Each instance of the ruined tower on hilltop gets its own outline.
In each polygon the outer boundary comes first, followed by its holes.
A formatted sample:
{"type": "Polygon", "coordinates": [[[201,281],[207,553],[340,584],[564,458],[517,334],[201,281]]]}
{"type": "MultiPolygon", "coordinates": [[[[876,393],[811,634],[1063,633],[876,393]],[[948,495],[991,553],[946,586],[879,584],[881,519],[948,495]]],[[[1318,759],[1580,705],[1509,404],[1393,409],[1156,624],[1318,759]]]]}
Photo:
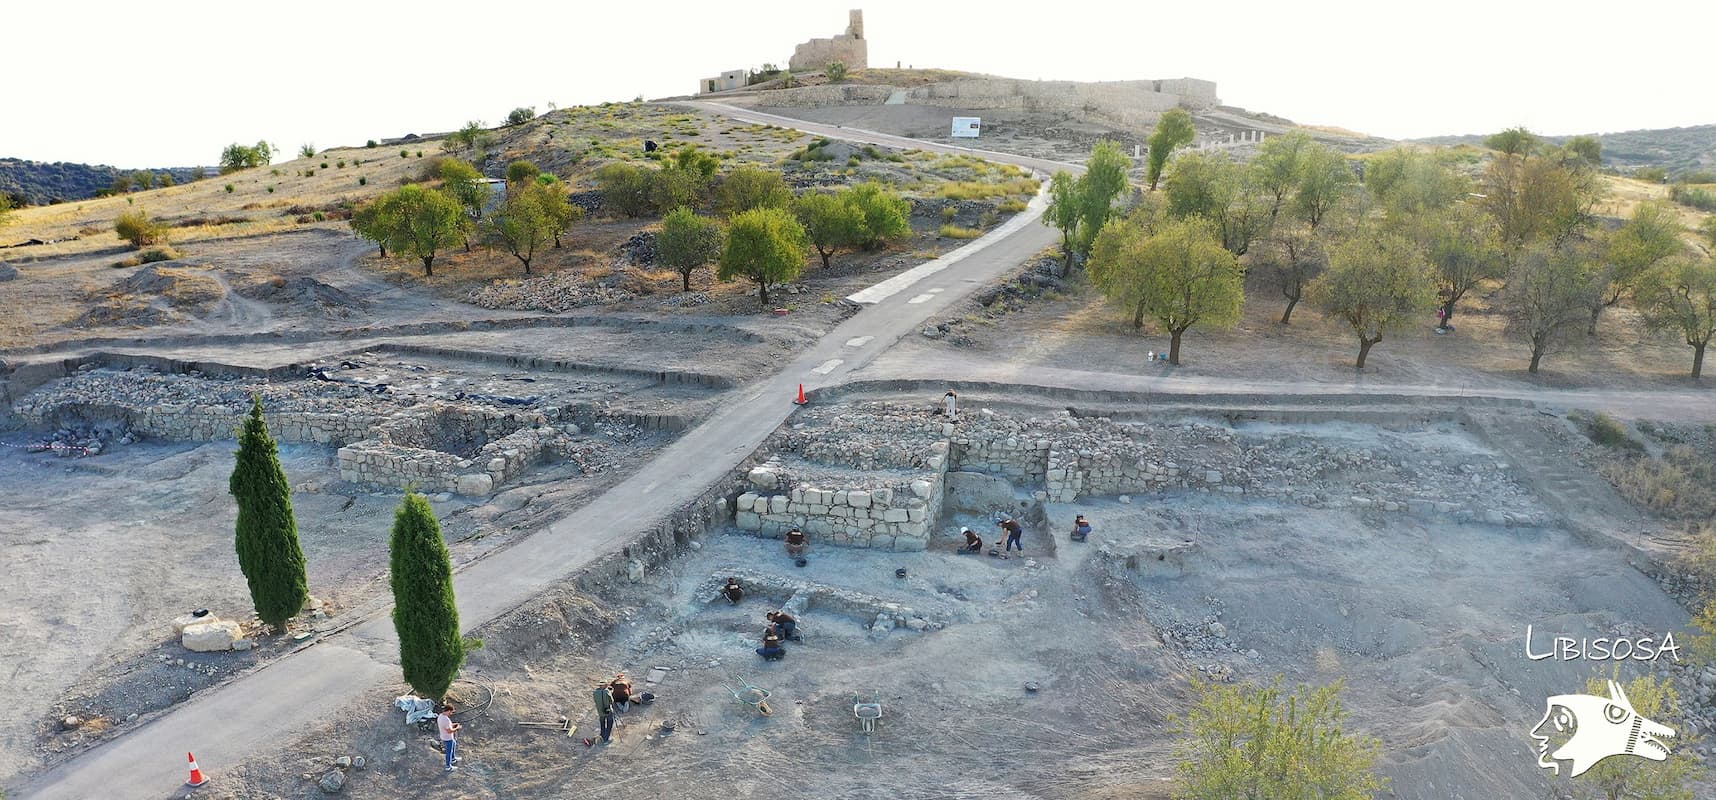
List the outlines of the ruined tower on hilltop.
{"type": "Polygon", "coordinates": [[[849,23],[844,33],[835,37],[814,39],[797,45],[789,63],[789,70],[810,70],[821,69],[831,62],[842,62],[850,71],[867,68],[867,41],[864,37],[862,9],[851,9],[849,13],[849,23]]]}

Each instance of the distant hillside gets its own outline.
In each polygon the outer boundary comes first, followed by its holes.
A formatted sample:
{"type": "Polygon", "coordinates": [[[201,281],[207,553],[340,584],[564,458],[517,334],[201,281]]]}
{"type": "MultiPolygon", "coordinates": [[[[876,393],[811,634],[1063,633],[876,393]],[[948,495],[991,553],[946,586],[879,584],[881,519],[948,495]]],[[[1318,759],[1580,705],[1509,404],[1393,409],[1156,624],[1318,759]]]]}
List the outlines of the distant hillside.
{"type": "MultiPolygon", "coordinates": [[[[1665,129],[1639,130],[1600,134],[1603,160],[1606,165],[1627,169],[1648,166],[1661,166],[1672,174],[1695,169],[1706,169],[1716,166],[1716,124],[1665,129]]],[[[1417,141],[1440,145],[1465,144],[1481,144],[1486,135],[1437,136],[1417,141]]],[[[1558,143],[1565,141],[1570,136],[1549,136],[1545,138],[1558,143]]]]}
{"type": "Polygon", "coordinates": [[[0,192],[23,198],[30,206],[86,199],[96,196],[97,192],[111,187],[117,177],[146,171],[157,175],[170,173],[177,184],[191,181],[194,168],[188,167],[139,170],[121,169],[109,166],[58,162],[51,163],[0,158],[0,192]]]}

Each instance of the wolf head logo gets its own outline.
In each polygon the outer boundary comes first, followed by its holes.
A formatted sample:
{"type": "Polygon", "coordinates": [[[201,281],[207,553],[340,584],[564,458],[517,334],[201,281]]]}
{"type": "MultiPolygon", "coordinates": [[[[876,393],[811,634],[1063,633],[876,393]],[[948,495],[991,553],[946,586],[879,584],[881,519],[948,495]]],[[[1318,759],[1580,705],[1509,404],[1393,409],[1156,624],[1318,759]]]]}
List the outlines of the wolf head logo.
{"type": "Polygon", "coordinates": [[[1571,777],[1577,777],[1604,759],[1617,755],[1632,755],[1655,761],[1665,761],[1671,752],[1663,740],[1676,736],[1673,730],[1637,714],[1620,685],[1611,680],[1608,684],[1609,698],[1583,694],[1561,695],[1548,698],[1546,713],[1530,734],[1537,742],[1539,756],[1538,765],[1559,773],[1561,760],[1571,762],[1571,777]],[[1552,738],[1566,740],[1551,752],[1552,738]]]}

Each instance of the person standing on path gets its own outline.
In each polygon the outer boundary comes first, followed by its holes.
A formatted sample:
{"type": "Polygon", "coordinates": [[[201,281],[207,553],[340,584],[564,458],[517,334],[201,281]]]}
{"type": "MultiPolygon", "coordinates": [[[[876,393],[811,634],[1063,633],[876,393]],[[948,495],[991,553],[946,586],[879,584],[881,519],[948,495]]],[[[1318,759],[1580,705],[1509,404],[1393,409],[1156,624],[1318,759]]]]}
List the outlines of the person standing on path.
{"type": "Polygon", "coordinates": [[[457,733],[463,726],[459,723],[453,722],[450,715],[457,709],[452,703],[446,703],[437,717],[437,726],[445,757],[445,771],[450,772],[455,771],[460,760],[456,753],[457,749],[457,733]]]}
{"type": "Polygon", "coordinates": [[[997,523],[1006,533],[1006,540],[1005,551],[1009,552],[1016,547],[1022,554],[1022,526],[1010,517],[997,523]]]}
{"type": "Polygon", "coordinates": [[[615,718],[615,705],[609,682],[602,681],[597,684],[592,694],[595,707],[598,714],[600,725],[600,735],[602,743],[606,744],[610,742],[615,718]]]}
{"type": "Polygon", "coordinates": [[[951,421],[957,421],[957,395],[956,391],[950,389],[945,393],[943,398],[946,417],[951,421]]]}

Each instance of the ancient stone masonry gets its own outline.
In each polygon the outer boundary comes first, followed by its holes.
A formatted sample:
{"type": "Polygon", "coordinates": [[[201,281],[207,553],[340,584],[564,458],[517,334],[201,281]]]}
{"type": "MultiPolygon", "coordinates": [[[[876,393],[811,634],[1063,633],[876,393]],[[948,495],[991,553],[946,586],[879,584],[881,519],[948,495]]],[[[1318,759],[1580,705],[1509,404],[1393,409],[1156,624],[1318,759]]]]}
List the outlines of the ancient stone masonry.
{"type": "MultiPolygon", "coordinates": [[[[1127,125],[1152,125],[1162,112],[1175,108],[1206,109],[1219,105],[1214,82],[1195,79],[1114,81],[1104,82],[1036,81],[996,78],[962,78],[901,90],[904,104],[951,107],[966,110],[1008,109],[1089,114],[1127,125]]],[[[895,91],[893,87],[864,85],[824,85],[760,91],[746,96],[748,100],[762,106],[789,107],[814,107],[842,104],[882,103],[895,91]]]]}
{"type": "Polygon", "coordinates": [[[735,522],[738,528],[777,538],[794,526],[801,527],[812,541],[837,545],[906,551],[926,550],[932,525],[941,508],[945,486],[948,443],[938,442],[929,445],[922,473],[856,474],[848,484],[829,488],[827,483],[794,480],[790,472],[777,460],[752,469],[747,477],[753,488],[738,497],[735,503],[735,522]]]}
{"type": "Polygon", "coordinates": [[[609,428],[607,439],[637,431],[631,423],[609,418],[588,406],[513,410],[470,403],[397,401],[381,398],[352,387],[308,381],[212,380],[140,370],[133,373],[91,369],[52,383],[18,401],[14,410],[32,427],[48,428],[105,419],[125,428],[129,437],[198,442],[232,440],[248,409],[251,392],[262,394],[270,431],[278,442],[335,445],[340,479],[358,484],[485,496],[548,458],[576,463],[583,470],[595,469],[606,443],[581,434],[586,427],[609,428]]]}
{"type": "Polygon", "coordinates": [[[829,38],[813,39],[797,45],[789,63],[789,70],[808,70],[821,69],[833,62],[842,62],[850,71],[867,68],[867,41],[864,37],[862,10],[854,9],[849,12],[849,24],[842,34],[829,38]]]}
{"type": "Polygon", "coordinates": [[[981,409],[952,424],[921,406],[876,402],[808,409],[768,443],[777,456],[750,471],[748,490],[734,501],[737,527],[775,538],[796,524],[814,539],[834,545],[912,550],[926,548],[950,495],[949,481],[994,476],[1003,495],[1010,492],[1053,503],[1073,503],[1084,498],[1198,492],[1238,495],[1323,509],[1356,509],[1516,526],[1540,526],[1547,522],[1526,490],[1513,480],[1503,459],[1480,450],[1424,450],[1411,431],[1377,433],[1383,444],[1358,445],[1308,433],[1248,433],[1213,421],[1173,417],[1134,423],[1062,414],[1025,418],[981,409]]]}

